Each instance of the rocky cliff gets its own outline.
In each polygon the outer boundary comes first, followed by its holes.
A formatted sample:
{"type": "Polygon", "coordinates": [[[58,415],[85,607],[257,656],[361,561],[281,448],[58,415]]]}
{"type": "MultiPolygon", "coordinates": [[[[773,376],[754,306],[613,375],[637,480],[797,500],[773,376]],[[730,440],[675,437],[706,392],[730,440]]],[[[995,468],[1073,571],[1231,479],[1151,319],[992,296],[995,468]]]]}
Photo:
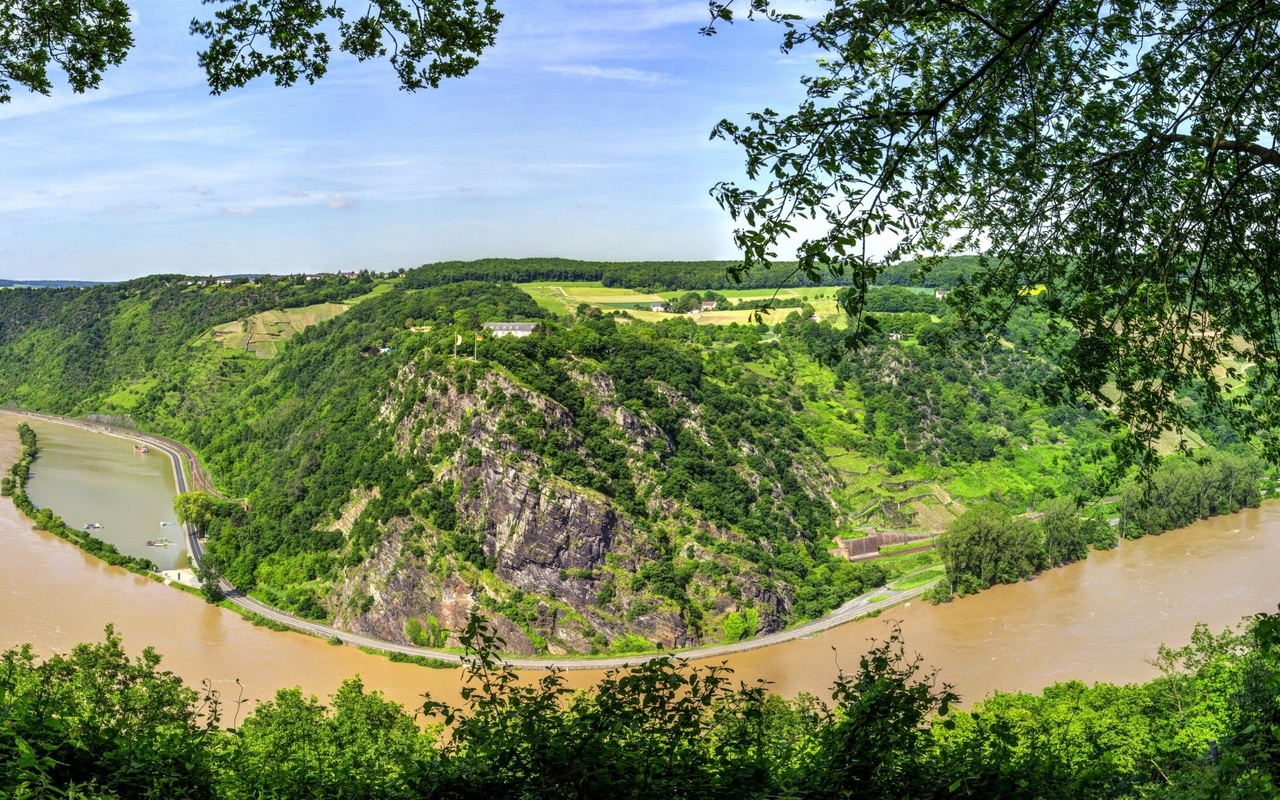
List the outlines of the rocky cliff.
{"type": "MultiPolygon", "coordinates": [[[[430,477],[415,493],[410,516],[388,522],[384,537],[365,561],[349,569],[328,600],[342,626],[394,640],[456,645],[455,633],[477,605],[496,620],[511,652],[593,652],[639,645],[634,636],[663,647],[681,647],[719,638],[719,619],[748,607],[755,608],[762,633],[783,626],[789,612],[789,591],[763,576],[756,564],[713,545],[741,542],[744,536],[682,508],[663,492],[662,460],[675,448],[671,437],[645,413],[621,402],[611,379],[590,363],[567,371],[586,412],[603,422],[593,435],[622,450],[615,463],[601,465],[599,440],[587,447],[579,420],[563,405],[524,385],[500,368],[483,368],[464,362],[441,372],[416,361],[403,368],[384,399],[378,419],[392,430],[398,452],[430,464],[430,477]],[[628,471],[636,501],[624,503],[591,486],[603,468],[628,471]],[[566,458],[576,466],[564,474],[563,466],[566,458]]],[[[668,386],[656,386],[669,407],[680,412],[678,429],[709,442],[690,401],[668,386]]],[[[797,465],[796,473],[819,494],[827,473],[797,465]]],[[[762,479],[743,461],[739,470],[744,480],[758,488],[762,479]]],[[[782,489],[769,488],[782,501],[782,489]]],[[[742,456],[755,455],[747,444],[742,456]]]]}

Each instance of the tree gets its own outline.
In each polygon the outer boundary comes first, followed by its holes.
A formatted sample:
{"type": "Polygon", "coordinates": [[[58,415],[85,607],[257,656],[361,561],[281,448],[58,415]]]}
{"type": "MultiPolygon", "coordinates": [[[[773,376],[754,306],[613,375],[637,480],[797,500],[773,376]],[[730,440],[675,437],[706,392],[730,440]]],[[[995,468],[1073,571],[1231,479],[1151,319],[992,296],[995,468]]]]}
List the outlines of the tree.
{"type": "Polygon", "coordinates": [[[216,498],[207,492],[197,490],[179,494],[175,497],[173,502],[175,513],[180,523],[193,525],[198,531],[208,533],[207,528],[216,515],[216,498]]]}
{"type": "Polygon", "coordinates": [[[210,604],[217,604],[224,600],[226,596],[222,586],[222,574],[213,563],[214,559],[211,555],[206,554],[197,571],[196,576],[200,584],[201,596],[210,604]]]}
{"type": "MultiPolygon", "coordinates": [[[[362,61],[386,57],[405,91],[436,87],[445,78],[464,76],[475,67],[482,52],[493,44],[502,17],[492,0],[374,0],[365,4],[349,4],[334,0],[203,0],[220,6],[211,19],[191,21],[191,33],[208,41],[198,58],[214,95],[268,74],[278,86],[291,86],[301,78],[312,84],[326,73],[335,37],[340,50],[362,61]],[[349,13],[347,5],[361,10],[349,13]]],[[[126,0],[18,0],[0,13],[0,103],[9,102],[14,84],[45,95],[52,91],[51,66],[64,73],[72,90],[78,93],[98,88],[105,70],[123,63],[134,43],[129,26],[132,11],[126,0]]]]}
{"type": "MultiPolygon", "coordinates": [[[[1275,192],[1280,173],[1280,94],[1280,6],[1244,0],[1126,0],[1116,3],[1046,0],[1027,4],[980,0],[844,0],[808,22],[774,12],[771,0],[750,0],[750,12],[768,14],[785,26],[783,51],[817,50],[818,73],[803,80],[807,96],[792,113],[761,110],[744,123],[722,121],[714,133],[743,147],[750,184],[719,183],[712,194],[741,226],[735,236],[746,257],[736,274],[769,267],[800,221],[816,219],[823,231],[799,244],[799,271],[813,279],[827,272],[852,278],[853,289],[841,296],[844,310],[860,321],[869,284],[888,266],[915,259],[924,273],[945,254],[982,251],[976,271],[950,298],[970,329],[994,335],[1015,307],[1030,306],[1051,316],[1053,333],[1040,344],[1059,366],[1048,393],[1061,398],[1082,396],[1115,409],[1127,426],[1121,453],[1152,464],[1154,439],[1189,422],[1177,395],[1193,389],[1244,434],[1264,433],[1280,421],[1280,231],[1275,192]],[[1239,363],[1256,365],[1247,380],[1239,363]]],[[[713,24],[733,18],[730,2],[711,2],[713,24]]],[[[865,341],[868,326],[855,323],[848,344],[865,341]]],[[[1264,439],[1268,457],[1280,459],[1280,439],[1264,439]]]]}
{"type": "Polygon", "coordinates": [[[1008,508],[995,502],[985,502],[970,509],[952,522],[937,540],[937,550],[945,566],[951,589],[963,595],[973,593],[997,583],[1013,583],[1031,576],[1047,565],[1041,530],[1024,518],[1013,518],[1008,508]]]}
{"type": "Polygon", "coordinates": [[[1079,507],[1075,501],[1069,498],[1055,498],[1046,502],[1040,522],[1044,537],[1046,555],[1049,563],[1055,566],[1083,559],[1088,556],[1088,543],[1085,537],[1084,522],[1079,515],[1079,507]]]}

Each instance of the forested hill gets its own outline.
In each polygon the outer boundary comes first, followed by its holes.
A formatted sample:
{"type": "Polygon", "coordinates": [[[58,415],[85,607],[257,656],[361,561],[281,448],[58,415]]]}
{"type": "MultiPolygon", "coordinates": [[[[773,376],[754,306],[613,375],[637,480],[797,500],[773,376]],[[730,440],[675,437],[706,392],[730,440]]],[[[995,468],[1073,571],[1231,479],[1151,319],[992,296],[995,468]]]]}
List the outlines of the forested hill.
{"type": "Polygon", "coordinates": [[[370,292],[339,316],[301,331],[275,359],[265,360],[212,337],[228,317],[274,306],[338,298],[369,288],[351,283],[194,286],[166,277],[81,291],[16,292],[7,297],[0,335],[0,402],[61,413],[100,414],[186,441],[200,453],[225,492],[248,503],[221,505],[209,531],[211,560],[238,586],[282,607],[395,639],[446,642],[477,603],[492,613],[513,650],[585,651],[673,646],[768,630],[821,613],[884,578],[879,570],[856,567],[827,553],[839,510],[828,497],[838,478],[792,417],[758,381],[740,381],[738,361],[708,362],[686,326],[627,325],[598,315],[556,323],[525,294],[507,285],[464,283],[424,290],[370,292]],[[544,320],[543,334],[523,340],[475,338],[483,321],[544,320]]]}
{"type": "MultiPolygon", "coordinates": [[[[577,281],[600,282],[605,286],[637,289],[644,291],[714,290],[848,285],[848,279],[824,274],[820,282],[811,281],[798,271],[795,262],[777,262],[770,271],[756,270],[745,276],[740,283],[728,278],[728,270],[737,263],[728,261],[628,262],[597,262],[555,258],[527,258],[523,259],[485,259],[467,262],[455,261],[427,264],[405,273],[405,288],[423,288],[467,280],[521,283],[541,281],[577,281]]],[[[946,260],[921,277],[920,284],[929,287],[952,287],[971,272],[976,264],[976,257],[957,257],[946,260]]],[[[887,285],[905,285],[913,282],[915,264],[904,264],[887,269],[878,282],[887,285]]]]}
{"type": "MultiPolygon", "coordinates": [[[[837,556],[841,543],[879,531],[918,537],[936,536],[969,507],[993,498],[1020,514],[1055,497],[1096,498],[1105,492],[1106,437],[1102,412],[1087,408],[1047,408],[1037,397],[1049,371],[1021,344],[1039,335],[1036,319],[1015,318],[1003,342],[981,351],[953,351],[949,321],[924,311],[883,312],[880,338],[833,365],[824,363],[842,332],[802,308],[773,324],[699,325],[687,314],[646,323],[588,306],[557,318],[510,284],[466,282],[416,289],[383,279],[269,280],[203,285],[172,275],[90,289],[0,291],[0,404],[81,416],[95,415],[179,439],[197,449],[230,502],[213,503],[204,516],[210,562],[239,587],[294,613],[398,641],[453,646],[472,609],[483,610],[515,652],[619,652],[738,639],[814,618],[920,564],[913,555],[856,563],[837,556]],[[483,322],[538,321],[539,331],[527,338],[492,338],[483,322]]],[[[885,288],[886,308],[925,306],[946,315],[933,298],[885,288]]],[[[1211,444],[1230,445],[1230,433],[1209,419],[1198,435],[1211,444]]]]}
{"type": "Polygon", "coordinates": [[[185,375],[189,359],[186,348],[217,324],[229,322],[260,311],[346,299],[370,291],[369,278],[349,280],[335,276],[309,281],[293,278],[207,285],[178,275],[159,275],[121,283],[97,285],[87,288],[13,288],[0,293],[0,398],[8,403],[60,413],[84,414],[103,411],[113,393],[135,389],[151,381],[185,375]]]}
{"type": "Polygon", "coordinates": [[[20,287],[41,288],[51,288],[86,287],[98,285],[102,282],[67,280],[20,280],[0,279],[0,288],[20,287]]]}

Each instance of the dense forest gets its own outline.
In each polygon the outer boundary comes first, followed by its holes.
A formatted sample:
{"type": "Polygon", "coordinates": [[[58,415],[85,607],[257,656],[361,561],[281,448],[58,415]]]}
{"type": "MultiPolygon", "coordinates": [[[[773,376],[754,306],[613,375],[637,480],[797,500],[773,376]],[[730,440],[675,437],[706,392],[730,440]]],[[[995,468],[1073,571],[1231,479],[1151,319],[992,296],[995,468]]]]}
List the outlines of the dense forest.
{"type": "Polygon", "coordinates": [[[205,286],[179,275],[157,275],[122,283],[98,285],[88,288],[41,289],[17,288],[0,292],[0,349],[0,394],[8,403],[55,412],[80,414],[101,411],[101,398],[123,382],[144,379],[151,375],[181,373],[184,346],[216,325],[267,309],[301,306],[353,297],[369,291],[369,279],[347,280],[335,276],[309,281],[299,277],[250,282],[243,278],[230,286],[205,286]]]}
{"type": "Polygon", "coordinates": [[[1059,683],[1038,694],[996,694],[964,711],[957,696],[907,657],[897,633],[868,650],[855,671],[838,677],[827,700],[805,695],[785,700],[764,687],[743,685],[724,667],[696,668],[666,657],[613,673],[585,691],[570,691],[559,673],[524,682],[495,658],[493,632],[474,618],[462,635],[472,659],[461,708],[430,699],[414,715],[350,678],[326,704],[291,688],[243,715],[229,700],[184,686],[150,649],[132,661],[110,628],[104,641],[40,660],[28,646],[0,654],[0,794],[9,797],[129,798],[524,798],[535,797],[592,798],[916,798],[1184,800],[1201,797],[1271,800],[1280,789],[1280,615],[1260,615],[1241,631],[1195,630],[1187,647],[1159,651],[1156,679],[1141,685],[1059,683]]]}
{"type": "MultiPolygon", "coordinates": [[[[740,283],[728,275],[738,262],[727,261],[683,262],[596,262],[557,258],[526,258],[522,259],[488,259],[431,263],[405,272],[405,288],[423,288],[464,281],[525,283],[543,281],[600,282],[607,287],[633,288],[642,291],[715,290],[849,285],[849,279],[824,273],[818,282],[807,278],[794,262],[776,262],[770,270],[757,270],[742,276],[740,283]]],[[[923,274],[918,282],[926,287],[952,287],[971,273],[976,259],[972,256],[946,259],[923,274]]],[[[908,285],[916,282],[917,264],[906,264],[887,269],[877,282],[886,285],[908,285]]]]}

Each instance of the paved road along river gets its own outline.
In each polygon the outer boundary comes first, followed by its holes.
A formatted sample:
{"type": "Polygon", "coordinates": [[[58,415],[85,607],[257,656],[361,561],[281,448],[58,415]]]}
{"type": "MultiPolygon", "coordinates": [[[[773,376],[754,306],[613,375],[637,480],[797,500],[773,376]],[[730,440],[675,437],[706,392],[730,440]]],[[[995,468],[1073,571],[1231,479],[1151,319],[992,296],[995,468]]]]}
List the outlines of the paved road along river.
{"type": "MultiPolygon", "coordinates": [[[[1160,642],[1183,643],[1197,619],[1221,628],[1247,614],[1274,609],[1280,596],[1272,578],[1280,564],[1280,505],[1268,504],[1262,509],[1200,523],[1188,529],[1126,544],[1116,552],[1094,554],[1088,562],[1049,572],[1031,582],[1003,587],[940,608],[915,603],[886,612],[880,619],[849,623],[814,636],[727,657],[741,679],[769,679],[784,695],[806,691],[822,696],[840,667],[853,669],[868,638],[884,635],[889,619],[901,622],[908,644],[972,701],[996,689],[1037,689],[1058,679],[1138,681],[1154,674],[1145,662],[1160,642]]],[[[279,687],[297,685],[322,696],[333,692],[341,678],[359,673],[367,684],[412,707],[424,690],[444,699],[458,696],[460,672],[398,664],[315,638],[254,628],[232,613],[208,606],[195,597],[106,566],[51,536],[34,532],[9,503],[0,506],[0,648],[31,641],[42,652],[67,649],[75,643],[100,636],[103,625],[114,621],[132,650],[150,644],[166,656],[166,665],[194,684],[206,678],[233,697],[268,698],[279,687]]],[[[0,415],[0,465],[16,458],[15,418],[0,415]]],[[[590,669],[568,674],[570,685],[587,685],[600,674],[590,669]]],[[[65,492],[75,493],[74,477],[66,477],[65,492]]],[[[73,436],[98,436],[74,430],[73,436]]]]}

